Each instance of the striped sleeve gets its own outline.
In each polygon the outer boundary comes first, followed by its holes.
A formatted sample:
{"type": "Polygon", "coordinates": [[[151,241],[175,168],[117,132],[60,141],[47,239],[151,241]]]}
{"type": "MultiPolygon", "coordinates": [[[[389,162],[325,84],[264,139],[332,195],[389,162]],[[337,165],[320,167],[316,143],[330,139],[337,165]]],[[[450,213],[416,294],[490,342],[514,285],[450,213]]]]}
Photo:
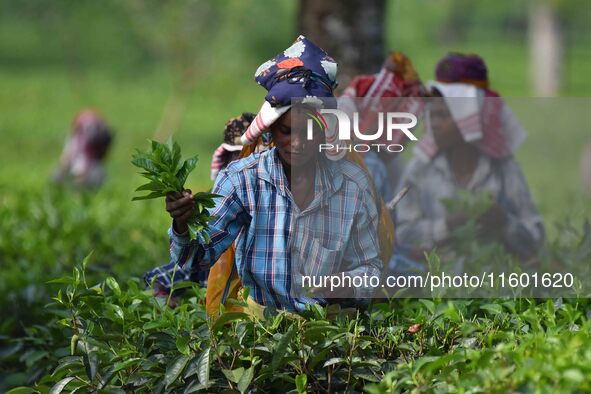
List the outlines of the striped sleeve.
{"type": "Polygon", "coordinates": [[[208,270],[217,260],[232,244],[244,226],[250,222],[250,216],[244,208],[232,179],[227,170],[223,170],[217,178],[212,193],[223,196],[216,199],[216,205],[210,213],[214,218],[209,224],[207,232],[210,239],[207,243],[201,235],[196,241],[189,241],[188,236],[181,237],[173,233],[174,238],[171,237],[171,257],[186,270],[195,272],[201,270],[208,270]]]}

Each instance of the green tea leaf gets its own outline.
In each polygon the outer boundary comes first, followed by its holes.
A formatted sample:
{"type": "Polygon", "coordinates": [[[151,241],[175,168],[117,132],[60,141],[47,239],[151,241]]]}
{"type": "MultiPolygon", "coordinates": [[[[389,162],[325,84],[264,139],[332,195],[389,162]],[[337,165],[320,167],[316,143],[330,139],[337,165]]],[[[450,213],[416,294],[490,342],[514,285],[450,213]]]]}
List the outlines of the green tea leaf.
{"type": "Polygon", "coordinates": [[[307,375],[305,374],[300,374],[295,378],[296,388],[299,394],[302,394],[306,392],[305,389],[306,389],[307,381],[307,375]]]}
{"type": "Polygon", "coordinates": [[[222,371],[226,378],[230,381],[234,383],[238,383],[244,374],[245,370],[243,367],[239,367],[239,368],[232,370],[223,369],[222,371]]]}
{"type": "Polygon", "coordinates": [[[50,280],[45,283],[49,284],[73,284],[75,281],[73,277],[67,276],[62,276],[62,277],[50,280]]]}
{"type": "Polygon", "coordinates": [[[271,363],[272,370],[276,370],[282,363],[285,358],[289,344],[295,335],[295,326],[291,325],[288,330],[281,338],[274,350],[273,357],[271,363]]]}
{"type": "Polygon", "coordinates": [[[172,138],[168,141],[171,141],[172,143],[171,152],[172,150],[172,163],[171,167],[173,170],[175,174],[177,174],[176,173],[180,167],[181,163],[181,152],[180,145],[175,141],[173,142],[172,142],[172,138]]]}
{"type": "Polygon", "coordinates": [[[95,379],[98,368],[98,356],[94,350],[87,349],[87,353],[83,355],[83,361],[88,378],[91,382],[95,379]]]}
{"type": "Polygon", "coordinates": [[[38,393],[38,391],[30,387],[20,386],[22,387],[17,387],[12,389],[5,393],[8,394],[23,394],[38,393]]]}
{"type": "Polygon", "coordinates": [[[75,334],[74,334],[71,339],[70,346],[70,354],[73,356],[76,352],[77,345],[79,340],[79,336],[75,334]]]}
{"type": "Polygon", "coordinates": [[[178,350],[180,353],[185,355],[189,355],[190,350],[187,342],[183,337],[179,335],[176,339],[176,346],[178,350]]]}
{"type": "Polygon", "coordinates": [[[110,289],[116,294],[114,295],[120,296],[121,294],[121,290],[118,283],[117,282],[114,277],[109,276],[105,281],[105,282],[110,289]]]}
{"type": "Polygon", "coordinates": [[[121,362],[115,363],[113,366],[113,372],[117,372],[128,368],[142,361],[140,358],[131,358],[131,359],[121,362]]]}
{"type": "Polygon", "coordinates": [[[201,355],[197,364],[198,372],[198,378],[200,383],[206,387],[208,387],[209,383],[210,367],[210,348],[208,347],[201,355]]]}
{"type": "Polygon", "coordinates": [[[334,357],[328,360],[323,364],[323,368],[334,365],[342,363],[345,361],[343,358],[339,357],[334,357]]]}
{"type": "Polygon", "coordinates": [[[189,361],[190,357],[186,355],[183,355],[176,358],[168,367],[165,374],[165,384],[167,388],[178,379],[181,374],[189,361]]]}
{"type": "Polygon", "coordinates": [[[249,386],[252,381],[254,374],[254,365],[244,371],[237,384],[237,387],[241,394],[245,393],[249,386]]]}
{"type": "Polygon", "coordinates": [[[199,193],[194,193],[193,195],[196,201],[199,201],[203,203],[209,202],[210,200],[215,198],[222,197],[222,196],[217,194],[206,192],[197,192],[199,193]]]}
{"type": "MultiPolygon", "coordinates": [[[[147,191],[151,193],[132,197],[133,201],[145,200],[164,197],[170,193],[179,193],[184,190],[184,186],[189,174],[196,166],[198,159],[197,155],[193,156],[182,162],[180,146],[170,138],[165,145],[155,140],[150,141],[151,151],[147,152],[138,151],[133,157],[132,164],[142,169],[141,175],[151,181],[138,187],[136,192],[147,191]]],[[[195,194],[196,209],[194,217],[188,222],[191,241],[197,239],[200,233],[208,243],[210,239],[206,232],[208,222],[213,219],[206,208],[212,208],[216,205],[213,199],[218,195],[202,192],[195,194]]]]}
{"type": "Polygon", "coordinates": [[[150,321],[144,324],[142,328],[147,331],[157,329],[169,327],[171,324],[169,321],[165,320],[158,320],[154,321],[150,321]]]}
{"type": "Polygon", "coordinates": [[[161,170],[161,168],[151,160],[142,157],[138,157],[130,161],[137,167],[139,167],[145,170],[150,173],[155,174],[159,173],[161,170]]]}
{"type": "Polygon", "coordinates": [[[163,144],[156,141],[152,141],[153,143],[153,151],[157,152],[159,159],[159,160],[162,164],[168,168],[171,168],[172,164],[172,154],[171,150],[167,144],[163,144]],[[156,144],[155,149],[154,147],[154,143],[156,144]]]}
{"type": "Polygon", "coordinates": [[[64,389],[68,383],[69,383],[76,378],[74,377],[66,377],[58,382],[51,388],[50,393],[51,394],[60,394],[64,389]]]}
{"type": "Polygon", "coordinates": [[[166,189],[167,187],[165,184],[159,181],[155,180],[140,186],[134,190],[137,191],[160,191],[160,192],[166,189]]]}
{"type": "Polygon", "coordinates": [[[218,318],[210,330],[215,333],[221,330],[226,324],[231,322],[237,320],[245,319],[249,317],[249,315],[243,312],[228,312],[223,314],[218,318]]]}
{"type": "Polygon", "coordinates": [[[167,194],[160,192],[153,192],[149,194],[144,196],[137,196],[132,198],[132,201],[136,201],[143,200],[158,198],[167,196],[165,195],[167,194]]]}
{"type": "Polygon", "coordinates": [[[198,161],[198,155],[195,155],[195,156],[186,160],[185,161],[180,168],[175,174],[179,181],[182,186],[184,186],[189,174],[194,170],[198,161]]]}
{"type": "Polygon", "coordinates": [[[480,309],[487,311],[493,314],[498,314],[502,313],[502,306],[498,304],[488,303],[490,304],[485,304],[480,306],[480,309]]]}

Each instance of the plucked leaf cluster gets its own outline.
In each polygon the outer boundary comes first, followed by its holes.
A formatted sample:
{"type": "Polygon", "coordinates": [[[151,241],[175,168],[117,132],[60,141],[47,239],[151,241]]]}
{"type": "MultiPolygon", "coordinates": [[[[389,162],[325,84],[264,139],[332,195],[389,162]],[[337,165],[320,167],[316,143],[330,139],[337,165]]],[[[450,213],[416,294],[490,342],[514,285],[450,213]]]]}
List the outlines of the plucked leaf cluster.
{"type": "Polygon", "coordinates": [[[449,212],[464,212],[471,218],[477,219],[481,215],[487,212],[494,204],[494,200],[491,193],[485,192],[481,193],[477,193],[467,190],[460,190],[453,198],[443,199],[442,202],[449,212]]]}
{"type": "MultiPolygon", "coordinates": [[[[165,144],[150,139],[151,151],[145,151],[137,150],[132,159],[132,164],[141,169],[141,175],[150,181],[135,190],[149,192],[148,194],[134,197],[133,201],[165,197],[168,193],[180,193],[185,190],[184,186],[189,174],[194,170],[198,161],[197,154],[183,161],[179,144],[170,140],[165,144]]],[[[209,214],[208,208],[213,208],[215,204],[213,200],[217,195],[209,193],[201,192],[194,194],[195,206],[194,214],[188,223],[191,240],[196,238],[199,233],[208,242],[209,238],[206,232],[208,223],[212,218],[209,214]]]]}

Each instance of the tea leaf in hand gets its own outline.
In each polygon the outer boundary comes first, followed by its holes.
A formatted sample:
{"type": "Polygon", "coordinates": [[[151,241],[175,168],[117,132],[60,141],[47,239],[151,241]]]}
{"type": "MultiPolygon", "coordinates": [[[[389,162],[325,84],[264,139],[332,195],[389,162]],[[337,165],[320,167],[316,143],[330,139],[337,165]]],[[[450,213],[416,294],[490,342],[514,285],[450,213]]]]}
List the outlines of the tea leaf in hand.
{"type": "MultiPolygon", "coordinates": [[[[169,139],[166,144],[151,140],[150,144],[151,150],[144,152],[139,150],[133,155],[131,163],[142,170],[141,175],[150,181],[138,187],[136,191],[146,191],[151,193],[140,196],[134,196],[133,201],[165,197],[169,193],[183,193],[184,185],[189,175],[196,167],[198,160],[197,154],[182,162],[181,148],[178,143],[169,139]]],[[[212,219],[207,208],[212,208],[216,205],[213,200],[218,195],[201,192],[195,194],[195,213],[188,223],[190,238],[195,240],[200,233],[207,243],[210,239],[206,232],[208,222],[212,219]]]]}
{"type": "Polygon", "coordinates": [[[183,184],[185,183],[188,176],[193,170],[196,166],[198,160],[198,156],[196,154],[194,157],[187,159],[175,173],[176,178],[183,184]]]}
{"type": "Polygon", "coordinates": [[[491,208],[494,203],[491,193],[485,192],[479,193],[466,190],[459,190],[456,196],[452,198],[441,199],[443,204],[449,212],[464,212],[471,218],[477,218],[491,208]]]}

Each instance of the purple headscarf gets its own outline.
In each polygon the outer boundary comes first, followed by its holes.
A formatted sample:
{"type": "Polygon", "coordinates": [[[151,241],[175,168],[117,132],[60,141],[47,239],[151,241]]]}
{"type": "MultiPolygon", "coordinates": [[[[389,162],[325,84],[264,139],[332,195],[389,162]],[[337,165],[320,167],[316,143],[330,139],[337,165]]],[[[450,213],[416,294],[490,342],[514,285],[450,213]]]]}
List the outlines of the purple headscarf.
{"type": "Polygon", "coordinates": [[[489,85],[487,67],[483,60],[480,56],[473,54],[468,54],[450,53],[438,62],[435,73],[437,81],[448,83],[467,83],[482,88],[487,89],[489,85]]]}

